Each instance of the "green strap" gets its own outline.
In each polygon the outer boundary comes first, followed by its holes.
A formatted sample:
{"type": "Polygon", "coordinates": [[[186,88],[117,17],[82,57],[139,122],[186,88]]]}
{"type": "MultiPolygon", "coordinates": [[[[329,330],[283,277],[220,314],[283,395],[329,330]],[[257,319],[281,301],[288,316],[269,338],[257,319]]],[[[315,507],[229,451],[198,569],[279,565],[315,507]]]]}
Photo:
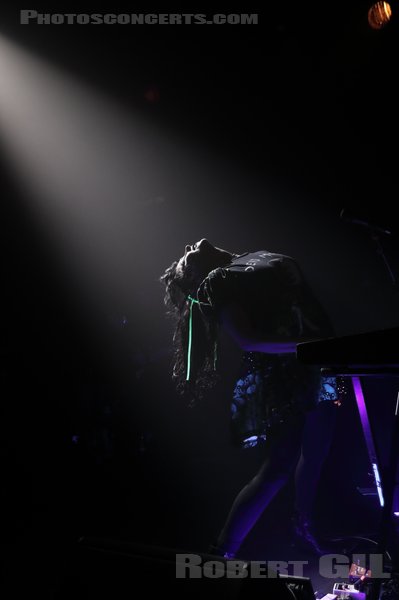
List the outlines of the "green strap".
{"type": "MultiPolygon", "coordinates": [[[[189,330],[188,343],[187,364],[187,368],[186,381],[190,380],[191,361],[192,341],[192,319],[193,321],[192,311],[194,303],[200,304],[200,302],[191,296],[189,294],[186,300],[190,301],[189,318],[189,330]]],[[[217,343],[215,340],[214,351],[214,369],[216,372],[217,352],[217,343]]]]}
{"type": "Polygon", "coordinates": [[[186,381],[190,380],[191,361],[192,339],[192,311],[194,303],[198,303],[199,305],[199,301],[193,298],[189,295],[187,299],[191,302],[190,306],[189,323],[189,330],[188,347],[187,364],[187,368],[186,381]]]}

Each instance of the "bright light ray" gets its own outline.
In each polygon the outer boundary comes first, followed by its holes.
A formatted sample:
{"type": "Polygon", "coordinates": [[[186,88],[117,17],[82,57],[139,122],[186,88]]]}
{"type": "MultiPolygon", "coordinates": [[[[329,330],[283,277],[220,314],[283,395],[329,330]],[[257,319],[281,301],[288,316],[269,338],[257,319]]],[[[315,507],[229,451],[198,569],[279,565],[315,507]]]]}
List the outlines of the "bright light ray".
{"type": "MultiPolygon", "coordinates": [[[[26,207],[45,235],[51,237],[70,274],[79,278],[87,293],[91,291],[97,304],[119,289],[122,293],[126,273],[131,273],[131,256],[137,248],[142,248],[151,231],[144,231],[138,220],[137,210],[155,197],[162,201],[161,192],[164,186],[165,157],[169,154],[158,134],[136,116],[135,120],[115,102],[59,70],[44,60],[34,56],[4,38],[0,38],[0,137],[17,180],[27,197],[36,199],[26,207]]],[[[136,259],[136,264],[145,270],[145,262],[136,259]]]]}
{"type": "MultiPolygon", "coordinates": [[[[16,179],[27,197],[26,209],[64,268],[74,291],[79,292],[88,310],[100,308],[102,314],[121,300],[123,312],[137,316],[136,334],[142,331],[147,341],[152,334],[155,344],[154,311],[164,319],[160,310],[161,292],[158,277],[174,258],[179,256],[188,240],[205,236],[232,251],[242,251],[230,242],[242,237],[242,214],[249,200],[264,203],[274,192],[266,188],[263,176],[257,179],[252,172],[245,173],[227,158],[211,147],[172,129],[173,121],[164,127],[135,110],[129,111],[114,100],[0,35],[0,139],[16,179]]],[[[267,239],[271,248],[279,235],[278,221],[286,227],[286,207],[292,203],[284,191],[274,203],[273,214],[259,231],[260,243],[267,239]]],[[[257,211],[245,210],[246,231],[254,231],[260,225],[257,211]]],[[[251,233],[251,244],[258,243],[251,233]]]]}

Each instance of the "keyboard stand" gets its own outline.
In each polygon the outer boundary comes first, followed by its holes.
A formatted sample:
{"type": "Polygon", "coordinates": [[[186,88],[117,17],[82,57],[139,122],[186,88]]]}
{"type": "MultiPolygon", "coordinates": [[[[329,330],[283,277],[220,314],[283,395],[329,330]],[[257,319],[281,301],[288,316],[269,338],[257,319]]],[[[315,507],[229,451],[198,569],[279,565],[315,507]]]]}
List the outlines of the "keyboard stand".
{"type": "MultiPolygon", "coordinates": [[[[393,416],[393,424],[391,444],[387,468],[383,469],[381,462],[378,457],[371,425],[368,416],[366,403],[361,382],[361,377],[374,376],[383,376],[399,377],[399,369],[395,367],[382,369],[371,366],[322,368],[321,373],[325,376],[334,376],[350,377],[352,382],[366,444],[376,484],[377,491],[382,509],[380,525],[377,543],[378,547],[378,553],[385,556],[388,546],[389,535],[393,529],[394,494],[399,453],[399,390],[396,400],[393,416]]],[[[379,600],[382,580],[375,578],[373,582],[371,600],[379,600]]],[[[392,564],[392,572],[399,572],[399,564],[392,564]]],[[[399,562],[399,557],[394,555],[393,560],[399,562]]]]}

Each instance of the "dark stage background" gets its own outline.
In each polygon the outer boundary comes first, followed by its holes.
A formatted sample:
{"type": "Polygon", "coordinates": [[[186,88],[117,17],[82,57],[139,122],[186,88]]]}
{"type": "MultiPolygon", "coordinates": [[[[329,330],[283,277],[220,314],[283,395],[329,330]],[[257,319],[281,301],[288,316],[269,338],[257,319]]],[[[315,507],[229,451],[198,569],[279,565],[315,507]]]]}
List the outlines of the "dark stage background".
{"type": "MultiPolygon", "coordinates": [[[[399,6],[393,2],[393,20],[384,30],[374,31],[367,24],[367,2],[327,3],[318,8],[275,3],[259,14],[259,25],[237,26],[19,25],[19,11],[0,9],[0,93],[2,311],[1,316],[2,506],[2,544],[7,554],[3,566],[10,577],[22,572],[48,590],[62,579],[68,548],[82,535],[203,551],[219,530],[234,496],[261,463],[263,450],[238,451],[229,444],[229,400],[239,358],[239,350],[223,338],[221,361],[226,377],[200,406],[189,410],[177,395],[170,380],[172,323],[165,319],[160,274],[183,253],[185,244],[206,237],[216,245],[237,252],[265,249],[295,256],[333,318],[338,334],[350,334],[398,325],[398,297],[369,228],[340,220],[342,208],[398,232],[395,212],[399,186],[397,159],[398,114],[397,73],[399,6]],[[27,67],[10,103],[8,76],[17,79],[22,54],[7,68],[4,42],[38,61],[36,67],[27,67]],[[77,187],[65,153],[67,149],[84,166],[87,160],[93,168],[77,187]],[[28,144],[32,155],[31,170],[23,170],[28,144]],[[53,94],[53,84],[72,93],[53,94]],[[80,115],[80,88],[87,95],[80,115]],[[21,146],[13,152],[13,129],[21,146]],[[32,175],[36,163],[43,169],[32,175]]],[[[355,488],[371,486],[367,456],[353,398],[339,409],[339,422],[332,451],[323,473],[316,514],[321,525],[333,532],[375,528],[379,512],[376,497],[362,497],[355,488]]],[[[396,394],[395,381],[365,382],[383,454],[389,442],[389,416],[396,394]]],[[[274,519],[285,520],[292,502],[292,488],[287,488],[246,540],[248,554],[259,555],[274,519]]],[[[382,236],[388,259],[397,273],[397,236],[382,236]]],[[[47,12],[96,12],[68,7],[47,12]]],[[[107,12],[132,12],[132,7],[107,12]]]]}

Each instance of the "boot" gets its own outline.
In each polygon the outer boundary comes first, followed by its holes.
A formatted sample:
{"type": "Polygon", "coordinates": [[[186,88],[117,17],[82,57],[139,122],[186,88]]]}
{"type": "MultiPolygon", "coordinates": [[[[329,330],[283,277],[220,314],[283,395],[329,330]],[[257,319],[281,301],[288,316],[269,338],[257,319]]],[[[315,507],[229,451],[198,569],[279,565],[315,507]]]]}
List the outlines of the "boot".
{"type": "Polygon", "coordinates": [[[294,539],[294,544],[302,549],[310,552],[318,556],[324,555],[332,552],[332,549],[327,547],[320,542],[315,533],[314,528],[309,515],[296,511],[292,519],[294,539]]]}
{"type": "Polygon", "coordinates": [[[207,550],[207,553],[212,554],[210,555],[222,557],[228,560],[236,558],[236,554],[232,552],[228,552],[224,550],[221,546],[217,545],[217,542],[213,542],[215,543],[211,543],[207,550]]]}

